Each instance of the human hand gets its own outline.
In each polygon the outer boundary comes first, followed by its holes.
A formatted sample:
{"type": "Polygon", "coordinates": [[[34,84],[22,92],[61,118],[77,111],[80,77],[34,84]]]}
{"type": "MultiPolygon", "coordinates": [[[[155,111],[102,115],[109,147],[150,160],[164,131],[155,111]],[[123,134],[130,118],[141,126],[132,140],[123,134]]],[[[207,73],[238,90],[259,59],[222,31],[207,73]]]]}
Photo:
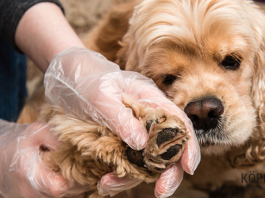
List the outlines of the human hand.
{"type": "MultiPolygon", "coordinates": [[[[162,198],[171,196],[176,190],[179,186],[182,181],[184,171],[189,174],[193,175],[194,172],[198,165],[200,161],[200,150],[195,134],[193,130],[192,124],[184,112],[179,109],[176,105],[169,101],[167,99],[163,101],[163,97],[157,95],[156,97],[156,92],[154,90],[154,95],[147,95],[147,99],[144,95],[139,101],[153,107],[159,106],[168,112],[169,114],[176,115],[186,124],[187,130],[190,135],[190,139],[186,144],[186,146],[180,161],[173,165],[162,173],[159,179],[157,180],[155,188],[155,196],[158,198],[162,198]]],[[[117,178],[114,174],[110,173],[102,177],[101,181],[98,184],[98,189],[101,195],[114,195],[118,193],[122,190],[126,190],[135,187],[142,182],[136,179],[121,178],[117,178]]]]}
{"type": "Polygon", "coordinates": [[[44,148],[55,149],[58,140],[50,133],[48,125],[43,123],[23,124],[10,123],[0,119],[0,151],[1,149],[0,158],[0,194],[7,198],[19,198],[23,197],[32,198],[37,198],[66,197],[79,198],[83,197],[81,193],[88,190],[88,189],[82,186],[66,181],[60,173],[56,173],[49,169],[42,160],[41,156],[44,148]]]}
{"type": "MultiPolygon", "coordinates": [[[[156,184],[155,193],[157,197],[166,197],[172,195],[182,180],[183,174],[183,170],[192,175],[200,161],[200,149],[191,124],[185,113],[180,110],[175,104],[166,98],[164,94],[160,91],[152,80],[138,73],[129,71],[121,71],[119,66],[107,60],[101,55],[95,52],[80,48],[71,48],[55,56],[51,62],[49,67],[45,75],[45,94],[47,99],[53,104],[60,105],[68,112],[73,113],[84,119],[91,118],[96,122],[109,128],[131,147],[136,150],[140,150],[144,148],[148,140],[148,134],[142,124],[134,117],[131,109],[126,108],[122,101],[123,95],[129,95],[136,99],[141,103],[154,107],[159,106],[166,110],[168,113],[176,115],[184,122],[191,137],[184,151],[180,162],[174,165],[162,173],[156,184]]],[[[102,177],[101,181],[98,186],[99,191],[104,195],[108,194],[113,195],[121,191],[139,184],[141,181],[115,177],[114,175],[110,173],[102,177]]]]}

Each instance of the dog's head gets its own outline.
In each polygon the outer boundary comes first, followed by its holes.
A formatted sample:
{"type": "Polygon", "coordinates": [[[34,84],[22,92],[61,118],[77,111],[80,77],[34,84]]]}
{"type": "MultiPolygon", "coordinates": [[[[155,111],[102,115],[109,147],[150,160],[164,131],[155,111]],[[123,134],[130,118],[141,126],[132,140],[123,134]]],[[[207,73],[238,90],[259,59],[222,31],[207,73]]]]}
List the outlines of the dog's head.
{"type": "Polygon", "coordinates": [[[120,61],[126,62],[126,70],[135,70],[153,79],[160,89],[177,105],[185,111],[193,123],[198,139],[205,151],[217,153],[233,146],[241,145],[249,139],[257,125],[262,125],[265,86],[264,57],[263,53],[265,33],[261,23],[265,23],[265,18],[250,1],[235,0],[147,0],[141,2],[136,8],[130,23],[130,27],[122,42],[123,47],[119,52],[120,61]]]}

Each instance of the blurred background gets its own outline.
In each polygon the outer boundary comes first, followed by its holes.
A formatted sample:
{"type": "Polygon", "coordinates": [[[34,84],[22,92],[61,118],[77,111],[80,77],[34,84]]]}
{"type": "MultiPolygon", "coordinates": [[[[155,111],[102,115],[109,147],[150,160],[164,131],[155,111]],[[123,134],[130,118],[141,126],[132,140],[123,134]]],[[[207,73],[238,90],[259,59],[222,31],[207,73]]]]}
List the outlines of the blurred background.
{"type": "Polygon", "coordinates": [[[85,33],[91,29],[98,21],[111,7],[118,3],[120,3],[128,1],[129,0],[60,0],[60,1],[63,5],[65,9],[65,13],[66,17],[74,29],[78,34],[82,36],[83,33],[85,33]]]}

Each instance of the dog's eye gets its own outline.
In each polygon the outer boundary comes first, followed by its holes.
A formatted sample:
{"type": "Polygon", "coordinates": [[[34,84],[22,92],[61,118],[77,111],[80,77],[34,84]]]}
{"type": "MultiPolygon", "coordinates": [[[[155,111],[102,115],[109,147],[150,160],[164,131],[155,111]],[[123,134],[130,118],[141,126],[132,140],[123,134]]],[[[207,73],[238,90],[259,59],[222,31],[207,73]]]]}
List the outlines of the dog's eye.
{"type": "Polygon", "coordinates": [[[232,55],[227,55],[224,59],[220,64],[220,65],[226,69],[233,70],[234,70],[238,69],[241,63],[241,59],[240,57],[236,57],[232,55]]]}
{"type": "Polygon", "coordinates": [[[168,85],[172,85],[177,78],[176,76],[169,74],[167,76],[166,74],[164,78],[163,79],[163,84],[168,85]]]}

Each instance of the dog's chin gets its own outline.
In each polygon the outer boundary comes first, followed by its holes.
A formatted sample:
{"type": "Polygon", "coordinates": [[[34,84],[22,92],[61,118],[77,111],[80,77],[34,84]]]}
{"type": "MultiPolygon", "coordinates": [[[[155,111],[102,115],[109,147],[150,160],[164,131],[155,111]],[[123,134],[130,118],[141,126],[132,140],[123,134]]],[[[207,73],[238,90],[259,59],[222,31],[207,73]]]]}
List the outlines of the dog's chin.
{"type": "Polygon", "coordinates": [[[223,131],[223,126],[219,120],[217,127],[214,127],[216,128],[206,130],[202,129],[195,129],[195,133],[198,140],[200,144],[200,145],[204,147],[218,144],[222,142],[227,138],[224,132],[223,131]]]}
{"type": "Polygon", "coordinates": [[[234,145],[241,144],[238,142],[233,142],[229,136],[224,130],[222,125],[218,125],[220,126],[217,128],[206,131],[202,130],[195,130],[195,133],[201,148],[201,152],[205,155],[219,155],[223,154],[231,149],[232,146],[234,145]]]}
{"type": "Polygon", "coordinates": [[[231,149],[232,146],[230,145],[214,144],[216,145],[204,146],[201,145],[200,149],[201,149],[202,154],[208,156],[206,155],[215,156],[222,155],[231,149]]]}
{"type": "Polygon", "coordinates": [[[200,145],[202,153],[206,155],[218,155],[222,154],[230,149],[230,145],[232,145],[228,143],[227,139],[223,133],[222,130],[211,130],[206,132],[202,130],[195,130],[196,135],[200,145]]]}

